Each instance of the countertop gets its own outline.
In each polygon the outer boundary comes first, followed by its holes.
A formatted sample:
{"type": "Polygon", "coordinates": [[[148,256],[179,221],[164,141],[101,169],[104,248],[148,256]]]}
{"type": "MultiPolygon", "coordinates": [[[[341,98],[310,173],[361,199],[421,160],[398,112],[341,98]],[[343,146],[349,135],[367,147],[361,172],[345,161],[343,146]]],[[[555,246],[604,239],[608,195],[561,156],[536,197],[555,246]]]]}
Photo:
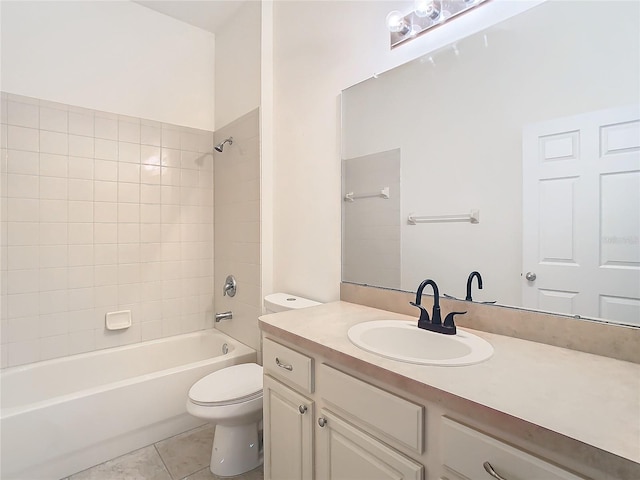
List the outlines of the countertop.
{"type": "Polygon", "coordinates": [[[348,341],[347,332],[351,326],[361,322],[387,319],[416,320],[409,316],[340,301],[300,310],[260,316],[261,331],[292,342],[330,359],[348,360],[350,368],[373,367],[379,380],[394,379],[410,391],[419,392],[425,385],[496,410],[631,461],[640,464],[640,365],[595,355],[465,328],[490,342],[494,349],[493,357],[483,363],[460,367],[422,366],[387,359],[360,349],[348,341]]]}

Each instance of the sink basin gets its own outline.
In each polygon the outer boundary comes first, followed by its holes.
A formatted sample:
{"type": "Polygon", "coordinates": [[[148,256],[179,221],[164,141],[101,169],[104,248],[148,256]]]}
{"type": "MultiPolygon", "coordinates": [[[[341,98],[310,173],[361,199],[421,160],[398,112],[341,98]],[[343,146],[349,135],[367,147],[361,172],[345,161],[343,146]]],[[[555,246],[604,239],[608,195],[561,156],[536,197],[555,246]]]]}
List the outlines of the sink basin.
{"type": "Polygon", "coordinates": [[[416,364],[446,366],[461,366],[479,363],[491,357],[493,353],[493,347],[485,340],[468,332],[457,329],[457,335],[446,335],[425,330],[417,327],[417,321],[413,322],[397,320],[381,320],[360,323],[351,327],[348,332],[348,337],[351,342],[358,347],[369,352],[391,359],[416,364]]]}

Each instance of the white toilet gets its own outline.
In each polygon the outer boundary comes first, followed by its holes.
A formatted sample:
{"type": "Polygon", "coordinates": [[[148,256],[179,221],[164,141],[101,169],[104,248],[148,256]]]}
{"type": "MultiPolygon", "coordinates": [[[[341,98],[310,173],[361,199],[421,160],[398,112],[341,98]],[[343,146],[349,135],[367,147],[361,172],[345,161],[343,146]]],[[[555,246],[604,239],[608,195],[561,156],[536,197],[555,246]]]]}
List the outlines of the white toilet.
{"type": "MultiPolygon", "coordinates": [[[[260,365],[252,363],[229,366],[210,374],[196,382],[189,390],[187,402],[187,411],[193,416],[208,420],[216,425],[215,429],[210,468],[213,474],[222,477],[236,476],[256,468],[263,463],[262,433],[261,428],[263,391],[263,371],[260,365]]],[[[318,302],[282,293],[275,293],[265,297],[265,308],[268,313],[272,313],[318,305],[318,302]]]]}

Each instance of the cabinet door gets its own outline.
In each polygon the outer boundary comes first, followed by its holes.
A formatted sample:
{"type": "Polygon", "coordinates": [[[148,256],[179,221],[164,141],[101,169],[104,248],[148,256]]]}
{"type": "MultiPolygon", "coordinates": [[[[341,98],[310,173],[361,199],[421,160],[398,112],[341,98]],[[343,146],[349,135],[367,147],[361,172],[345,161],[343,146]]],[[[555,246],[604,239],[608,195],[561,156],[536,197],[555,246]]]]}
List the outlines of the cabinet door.
{"type": "Polygon", "coordinates": [[[309,480],[313,478],[313,402],[277,381],[266,374],[263,387],[264,397],[263,409],[264,413],[264,471],[266,480],[309,480]]]}
{"type": "Polygon", "coordinates": [[[318,480],[384,480],[388,479],[399,480],[421,480],[423,476],[423,467],[419,464],[344,421],[327,410],[323,409],[318,419],[317,436],[318,441],[316,459],[318,480]]]}

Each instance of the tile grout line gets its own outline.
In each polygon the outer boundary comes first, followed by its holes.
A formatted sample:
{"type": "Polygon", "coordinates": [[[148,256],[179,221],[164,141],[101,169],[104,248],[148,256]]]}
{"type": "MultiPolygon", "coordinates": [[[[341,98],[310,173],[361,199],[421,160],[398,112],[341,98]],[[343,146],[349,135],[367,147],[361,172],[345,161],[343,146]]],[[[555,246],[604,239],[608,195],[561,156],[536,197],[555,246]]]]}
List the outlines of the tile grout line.
{"type": "Polygon", "coordinates": [[[181,480],[179,479],[175,479],[172,474],[165,462],[158,448],[157,447],[158,442],[157,442],[153,444],[153,446],[161,461],[165,469],[169,475],[172,480],[181,480]]]}

